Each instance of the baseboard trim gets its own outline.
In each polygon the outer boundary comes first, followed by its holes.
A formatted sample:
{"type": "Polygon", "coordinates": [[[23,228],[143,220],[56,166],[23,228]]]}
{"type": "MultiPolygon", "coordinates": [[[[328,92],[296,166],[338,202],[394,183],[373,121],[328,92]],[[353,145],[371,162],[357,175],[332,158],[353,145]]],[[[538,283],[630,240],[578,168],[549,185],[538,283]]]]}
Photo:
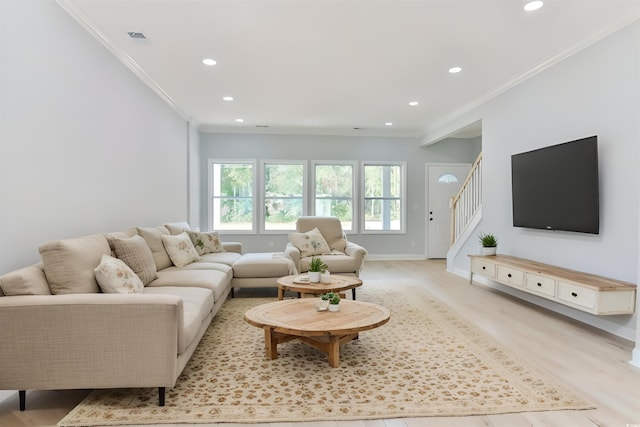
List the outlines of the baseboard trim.
{"type": "Polygon", "coordinates": [[[629,364],[635,367],[640,368],[640,347],[635,347],[632,352],[632,360],[629,361],[629,364]]]}

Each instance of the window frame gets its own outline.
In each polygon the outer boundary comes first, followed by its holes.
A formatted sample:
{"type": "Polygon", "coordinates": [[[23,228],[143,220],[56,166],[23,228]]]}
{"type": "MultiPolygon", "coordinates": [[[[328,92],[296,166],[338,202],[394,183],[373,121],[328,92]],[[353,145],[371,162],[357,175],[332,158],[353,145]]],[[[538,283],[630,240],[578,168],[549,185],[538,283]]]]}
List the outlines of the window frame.
{"type": "MultiPolygon", "coordinates": [[[[351,190],[352,193],[351,198],[352,210],[351,214],[352,220],[352,225],[350,230],[345,229],[343,224],[343,231],[347,234],[357,234],[359,229],[359,222],[358,187],[357,183],[359,174],[358,161],[342,160],[313,160],[311,163],[310,178],[310,212],[317,216],[316,207],[316,202],[318,199],[316,196],[316,166],[322,166],[345,165],[351,166],[353,171],[352,177],[351,190]]],[[[333,198],[320,198],[320,200],[331,200],[342,199],[346,200],[348,198],[331,197],[333,198]]]]}
{"type": "Polygon", "coordinates": [[[295,224],[292,229],[266,230],[266,215],[264,210],[266,199],[267,201],[265,176],[266,166],[271,165],[301,165],[303,169],[302,174],[303,181],[302,188],[302,215],[307,216],[309,211],[308,207],[309,193],[308,184],[309,180],[308,161],[304,160],[286,159],[287,160],[275,159],[259,159],[259,170],[258,183],[260,191],[258,197],[259,197],[258,206],[260,210],[260,217],[259,221],[260,225],[260,234],[286,234],[296,231],[295,224]]]}
{"type": "Polygon", "coordinates": [[[406,210],[407,180],[407,161],[360,161],[360,204],[359,208],[360,224],[360,234],[406,234],[406,222],[407,214],[406,210]],[[366,196],[365,181],[365,171],[367,166],[399,166],[401,170],[400,173],[400,184],[401,188],[399,197],[379,198],[380,197],[372,198],[366,196]],[[365,208],[367,199],[387,199],[400,201],[400,230],[367,230],[365,218],[366,216],[365,208]]]}
{"type": "MultiPolygon", "coordinates": [[[[256,215],[257,203],[257,163],[255,159],[208,159],[208,211],[207,220],[209,229],[216,231],[220,234],[256,234],[257,230],[257,219],[256,215]],[[248,164],[252,166],[252,218],[250,230],[234,229],[214,229],[214,198],[217,196],[214,196],[214,164],[248,164]]],[[[216,197],[221,199],[223,197],[216,197]]]]}

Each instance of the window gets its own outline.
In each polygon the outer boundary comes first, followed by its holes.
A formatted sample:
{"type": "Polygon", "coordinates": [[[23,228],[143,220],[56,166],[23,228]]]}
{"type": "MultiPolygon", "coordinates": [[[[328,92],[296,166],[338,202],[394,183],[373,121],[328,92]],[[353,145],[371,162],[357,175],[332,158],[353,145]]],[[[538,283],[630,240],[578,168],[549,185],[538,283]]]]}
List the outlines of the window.
{"type": "Polygon", "coordinates": [[[210,161],[209,169],[210,201],[210,223],[214,230],[227,231],[255,231],[254,207],[255,179],[255,163],[251,161],[210,161]]]}
{"type": "Polygon", "coordinates": [[[305,214],[306,184],[306,162],[291,162],[263,163],[263,200],[264,204],[263,229],[267,231],[295,230],[295,223],[298,217],[305,214]]]}
{"type": "Polygon", "coordinates": [[[354,189],[356,162],[325,163],[315,162],[313,168],[313,200],[314,214],[321,216],[334,216],[340,219],[344,231],[355,231],[355,226],[354,221],[355,193],[354,189]]]}
{"type": "Polygon", "coordinates": [[[384,163],[371,163],[363,163],[363,209],[362,215],[363,219],[363,232],[405,232],[405,210],[404,206],[405,192],[405,174],[406,164],[402,162],[384,163]]]}

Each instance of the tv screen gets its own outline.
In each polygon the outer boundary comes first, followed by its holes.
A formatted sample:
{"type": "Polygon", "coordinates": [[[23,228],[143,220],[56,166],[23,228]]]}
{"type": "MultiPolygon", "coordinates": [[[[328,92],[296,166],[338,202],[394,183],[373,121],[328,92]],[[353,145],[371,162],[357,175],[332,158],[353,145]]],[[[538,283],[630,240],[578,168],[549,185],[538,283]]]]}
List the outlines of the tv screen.
{"type": "Polygon", "coordinates": [[[557,230],[599,234],[599,194],[597,136],[592,136],[511,156],[512,177],[513,226],[536,229],[557,230]]]}

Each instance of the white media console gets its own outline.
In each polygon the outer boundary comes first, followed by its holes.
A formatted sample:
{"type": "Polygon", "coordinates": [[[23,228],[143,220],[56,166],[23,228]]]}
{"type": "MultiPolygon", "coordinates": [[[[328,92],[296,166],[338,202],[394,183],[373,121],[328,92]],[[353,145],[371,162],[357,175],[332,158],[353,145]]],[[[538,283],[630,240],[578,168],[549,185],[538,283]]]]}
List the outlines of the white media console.
{"type": "Polygon", "coordinates": [[[473,283],[473,275],[477,274],[502,284],[587,312],[598,315],[633,314],[635,310],[636,292],[636,285],[621,281],[562,268],[528,260],[505,255],[486,256],[478,255],[468,255],[471,259],[471,266],[470,283],[473,283]]]}

